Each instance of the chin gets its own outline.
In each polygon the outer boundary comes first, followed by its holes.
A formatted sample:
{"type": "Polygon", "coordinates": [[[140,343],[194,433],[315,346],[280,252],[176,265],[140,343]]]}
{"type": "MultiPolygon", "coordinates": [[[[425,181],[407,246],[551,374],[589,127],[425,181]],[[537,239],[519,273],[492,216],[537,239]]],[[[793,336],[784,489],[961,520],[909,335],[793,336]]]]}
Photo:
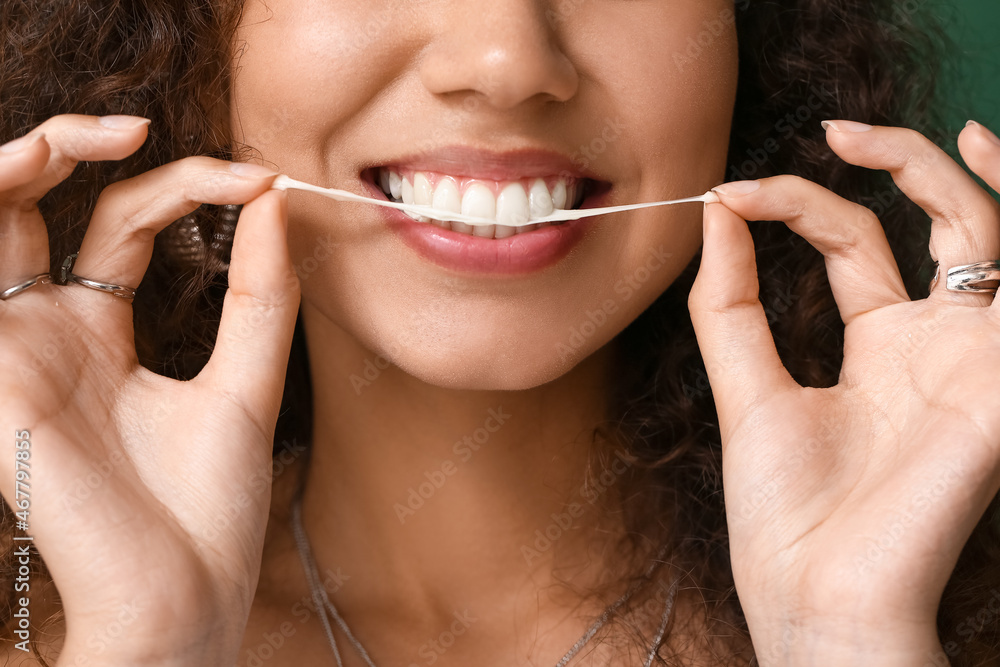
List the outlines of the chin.
{"type": "Polygon", "coordinates": [[[387,358],[404,372],[427,384],[448,389],[486,391],[514,391],[531,389],[553,381],[569,372],[581,361],[594,351],[592,347],[577,349],[571,354],[558,350],[556,341],[528,351],[520,346],[477,348],[457,352],[453,349],[443,350],[441,354],[426,354],[426,350],[411,350],[401,349],[392,355],[386,354],[387,358]]]}

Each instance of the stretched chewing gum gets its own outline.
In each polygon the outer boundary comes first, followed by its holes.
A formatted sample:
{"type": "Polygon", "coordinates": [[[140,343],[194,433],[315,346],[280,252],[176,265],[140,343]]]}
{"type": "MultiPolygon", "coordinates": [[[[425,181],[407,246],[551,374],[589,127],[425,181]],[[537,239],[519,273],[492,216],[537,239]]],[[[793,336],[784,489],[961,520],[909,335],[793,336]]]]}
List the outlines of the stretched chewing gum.
{"type": "MultiPolygon", "coordinates": [[[[358,195],[347,191],[317,186],[293,179],[285,175],[279,175],[272,184],[272,189],[286,190],[293,189],[311,192],[340,201],[368,203],[397,209],[442,221],[456,221],[471,225],[497,225],[497,220],[475,217],[438,209],[425,205],[407,204],[358,195]]],[[[709,191],[702,195],[681,199],[596,208],[560,210],[546,216],[507,223],[507,226],[525,226],[537,223],[574,220],[621,211],[650,207],[694,202],[709,203],[719,203],[719,198],[714,192],[709,191]]]]}

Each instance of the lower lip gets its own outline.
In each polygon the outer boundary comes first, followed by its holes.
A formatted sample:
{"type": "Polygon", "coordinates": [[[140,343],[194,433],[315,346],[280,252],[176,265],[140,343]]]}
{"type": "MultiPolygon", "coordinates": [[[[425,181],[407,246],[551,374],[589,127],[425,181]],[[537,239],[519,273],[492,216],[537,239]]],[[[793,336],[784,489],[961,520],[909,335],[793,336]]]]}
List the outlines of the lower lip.
{"type": "MultiPolygon", "coordinates": [[[[478,237],[443,229],[431,223],[415,221],[400,210],[387,207],[379,207],[389,227],[402,238],[405,244],[426,260],[442,267],[465,272],[487,274],[520,275],[541,270],[557,263],[580,241],[592,218],[565,222],[560,225],[546,227],[500,239],[478,237]]],[[[386,199],[385,195],[373,181],[363,178],[364,185],[375,197],[386,199]]],[[[586,199],[584,204],[595,205],[596,199],[603,198],[604,193],[586,199]]]]}

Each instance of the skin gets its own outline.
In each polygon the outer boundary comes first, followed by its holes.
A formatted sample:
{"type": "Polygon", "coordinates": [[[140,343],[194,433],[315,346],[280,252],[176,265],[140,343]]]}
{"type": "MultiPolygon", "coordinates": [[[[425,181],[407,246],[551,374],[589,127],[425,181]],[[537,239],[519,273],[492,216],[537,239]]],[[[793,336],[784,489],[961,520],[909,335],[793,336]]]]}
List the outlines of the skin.
{"type": "MultiPolygon", "coordinates": [[[[317,268],[302,279],[303,313],[316,398],[315,439],[302,515],[319,564],[334,564],[350,577],[335,597],[378,664],[403,663],[421,645],[448,627],[456,610],[472,610],[479,621],[441,660],[451,664],[481,664],[486,645],[497,664],[556,663],[591,622],[565,613],[580,600],[555,583],[553,568],[567,578],[584,587],[597,583],[611,566],[600,545],[567,537],[535,559],[521,553],[569,502],[578,502],[588,454],[587,435],[603,417],[611,339],[653,301],[688,264],[701,242],[700,205],[604,217],[564,261],[547,271],[513,279],[471,277],[430,264],[389,234],[378,209],[292,192],[290,199],[292,261],[301,267],[322,248],[317,268]],[[398,506],[446,460],[458,470],[423,507],[400,518],[398,506]],[[618,307],[573,355],[559,352],[574,328],[609,301],[618,307]],[[455,452],[454,443],[483,426],[491,408],[510,416],[479,451],[455,452]],[[633,278],[658,249],[669,255],[641,287],[633,278]],[[369,386],[351,384],[375,360],[391,362],[369,386]],[[639,288],[626,299],[619,290],[628,280],[639,288]]],[[[384,164],[415,149],[461,142],[498,149],[537,145],[572,155],[600,134],[608,118],[620,134],[589,166],[614,184],[613,204],[657,200],[703,192],[722,180],[736,86],[736,41],[730,1],[683,1],[667,12],[654,3],[583,3],[552,28],[535,2],[430,2],[412,5],[357,50],[357,35],[391,7],[388,3],[281,2],[247,3],[233,108],[239,139],[260,150],[264,164],[308,182],[361,191],[356,175],[363,166],[384,164]],[[674,64],[677,48],[715,20],[726,27],[712,50],[682,68],[674,64]],[[448,131],[428,142],[443,125],[448,131]]],[[[253,641],[279,625],[296,600],[309,593],[286,530],[261,587],[274,601],[253,641]]],[[[589,513],[574,522],[588,539],[599,522],[608,539],[620,536],[620,526],[589,513]]],[[[596,614],[609,602],[589,601],[583,609],[596,614]]]]}
{"type": "MultiPolygon", "coordinates": [[[[42,285],[0,304],[0,367],[35,371],[0,375],[3,430],[31,429],[32,532],[63,598],[68,634],[58,664],[230,665],[282,631],[282,648],[269,664],[321,664],[331,660],[318,624],[289,614],[306,591],[283,518],[296,460],[270,489],[270,450],[294,319],[301,303],[317,395],[316,437],[304,512],[319,566],[348,575],[332,594],[379,664],[419,662],[415,649],[440,634],[453,611],[468,610],[477,619],[436,665],[554,663],[602,606],[586,603],[553,583],[557,574],[584,588],[615,567],[601,545],[566,536],[528,569],[519,549],[581,483],[587,432],[601,415],[610,339],[659,294],[704,243],[690,306],[720,414],[734,575],[761,664],[921,664],[942,650],[933,630],[938,599],[965,539],[1000,485],[1000,405],[991,387],[1000,368],[1000,307],[989,296],[949,293],[940,282],[927,300],[908,301],[878,222],[864,209],[800,179],[779,175],[743,197],[719,188],[720,205],[637,212],[598,225],[556,270],[503,285],[450,276],[412,257],[383,232],[372,210],[268,191],[274,172],[234,174],[227,163],[195,157],[108,187],[94,212],[74,272],[99,280],[137,286],[147,266],[154,234],[201,203],[246,203],[238,226],[219,343],[200,376],[183,384],[145,372],[135,359],[129,304],[80,286],[42,285]],[[824,254],[847,331],[844,370],[836,388],[799,388],[780,366],[760,302],[747,220],[784,220],[824,254]],[[413,518],[401,525],[391,505],[453,454],[452,442],[483,424],[487,408],[500,406],[513,417],[413,518]],[[674,254],[572,359],[560,359],[554,344],[662,242],[674,254]],[[870,567],[857,568],[890,521],[909,511],[903,531],[870,567]],[[346,379],[379,354],[393,363],[359,396],[346,379]],[[98,465],[111,462],[112,472],[75,503],[65,494],[98,465]],[[141,609],[116,642],[94,643],[119,618],[124,601],[141,609]],[[304,278],[294,271],[324,242],[330,257],[304,278]],[[30,365],[59,334],[67,341],[41,369],[30,365]],[[916,492],[934,490],[914,511],[916,492]]],[[[372,5],[323,18],[323,7],[272,2],[270,21],[250,4],[242,36],[248,42],[234,99],[242,139],[259,148],[265,162],[304,180],[345,184],[360,167],[394,157],[394,147],[415,143],[422,122],[472,94],[482,103],[457,126],[460,132],[507,124],[505,135],[555,143],[568,151],[586,141],[594,117],[622,115],[625,134],[598,158],[624,203],[702,192],[721,178],[736,76],[733,34],[685,70],[670,71],[671,44],[683,43],[726,5],[690,1],[667,19],[641,4],[586,3],[553,37],[527,3],[500,4],[519,31],[454,5],[394,23],[361,54],[338,50],[334,25],[353,36],[371,19],[372,5]],[[413,120],[401,134],[375,131],[400,116],[413,120]],[[557,101],[560,121],[547,127],[542,103],[557,101]],[[357,68],[300,66],[353,57],[357,68]],[[595,41],[597,30],[622,30],[619,40],[595,41]]],[[[939,149],[915,132],[896,127],[854,132],[848,121],[835,121],[827,141],[846,162],[890,171],[900,188],[933,216],[930,251],[944,268],[1000,255],[1000,207],[939,149]]],[[[0,285],[10,285],[49,268],[46,231],[34,203],[82,161],[122,159],[142,145],[146,125],[106,128],[87,116],[58,116],[33,130],[34,143],[0,155],[0,285]]],[[[992,188],[1000,188],[1000,142],[984,128],[972,125],[958,137],[962,157],[992,188]]],[[[614,538],[615,526],[586,515],[581,532],[614,538]]],[[[0,491],[13,501],[14,461],[3,458],[0,491]]]]}

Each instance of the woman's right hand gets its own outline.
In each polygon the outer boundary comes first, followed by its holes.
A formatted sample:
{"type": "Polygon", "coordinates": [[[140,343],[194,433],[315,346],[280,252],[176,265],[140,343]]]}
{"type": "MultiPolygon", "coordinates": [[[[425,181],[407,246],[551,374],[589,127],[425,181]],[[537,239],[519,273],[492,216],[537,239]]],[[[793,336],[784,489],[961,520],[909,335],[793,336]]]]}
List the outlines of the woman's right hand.
{"type": "MultiPolygon", "coordinates": [[[[275,174],[262,168],[235,174],[228,162],[193,156],[110,186],[100,195],[72,273],[97,281],[137,287],[150,262],[155,233],[203,204],[245,204],[237,229],[217,344],[210,360],[197,377],[185,383],[157,375],[138,364],[133,334],[133,311],[129,301],[79,285],[39,285],[0,302],[0,428],[4,441],[0,458],[0,492],[16,512],[27,496],[15,491],[16,470],[28,471],[29,531],[62,597],[67,633],[57,665],[234,665],[257,583],[270,500],[272,442],[299,300],[299,284],[288,255],[286,194],[269,190],[275,174]],[[30,459],[16,464],[17,451],[29,451],[30,459]],[[26,450],[15,450],[16,440],[31,442],[26,450]]],[[[50,269],[47,228],[35,203],[83,161],[116,160],[132,154],[146,139],[146,123],[135,117],[111,116],[107,126],[94,116],[55,116],[32,131],[19,152],[0,152],[0,291],[50,269]]]]}

